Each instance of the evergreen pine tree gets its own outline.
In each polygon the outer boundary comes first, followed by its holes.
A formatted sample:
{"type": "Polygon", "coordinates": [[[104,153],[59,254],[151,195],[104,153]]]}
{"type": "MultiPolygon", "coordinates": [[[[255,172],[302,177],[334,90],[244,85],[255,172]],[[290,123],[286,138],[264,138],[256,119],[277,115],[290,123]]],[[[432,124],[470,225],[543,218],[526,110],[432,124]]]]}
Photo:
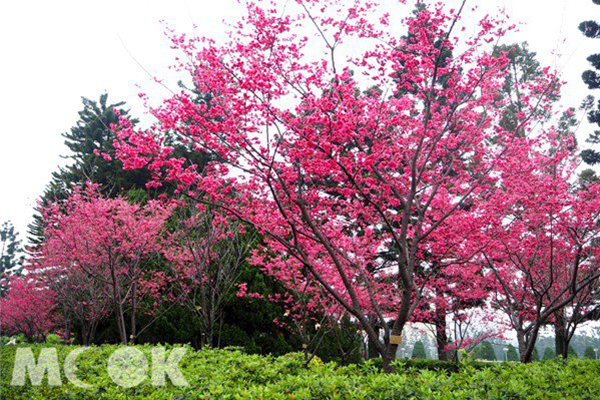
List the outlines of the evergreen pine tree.
{"type": "MultiPolygon", "coordinates": [[[[29,238],[32,244],[39,244],[42,237],[42,225],[41,210],[53,201],[64,199],[73,187],[89,181],[99,184],[104,193],[114,193],[118,191],[126,191],[133,188],[143,188],[150,178],[147,172],[131,171],[124,171],[121,162],[114,157],[114,148],[113,143],[116,137],[111,127],[119,124],[119,117],[115,111],[116,109],[123,118],[128,118],[128,110],[123,109],[124,103],[108,104],[108,94],[101,94],[99,101],[82,98],[83,108],[79,113],[79,119],[73,127],[62,135],[65,139],[65,144],[71,153],[63,157],[73,161],[52,174],[52,180],[47,186],[34,215],[34,221],[29,227],[29,238]],[[102,156],[102,154],[112,155],[110,160],[102,156]]],[[[131,120],[134,125],[138,120],[131,120]]]]}
{"type": "Polygon", "coordinates": [[[487,341],[482,341],[480,345],[481,350],[478,354],[478,358],[484,360],[492,361],[496,361],[497,359],[495,352],[492,345],[487,341]]]}
{"type": "Polygon", "coordinates": [[[550,347],[546,347],[543,354],[542,360],[551,360],[555,358],[556,356],[555,351],[550,347]]]}
{"type": "Polygon", "coordinates": [[[584,358],[589,359],[596,359],[596,352],[595,352],[593,347],[591,346],[587,346],[585,349],[584,354],[584,358]]]}
{"type": "Polygon", "coordinates": [[[424,344],[421,340],[420,340],[415,343],[415,344],[413,348],[412,357],[414,359],[428,359],[424,344]]]}
{"type": "Polygon", "coordinates": [[[23,260],[21,246],[21,242],[18,238],[18,235],[10,221],[5,221],[0,227],[0,297],[3,297],[6,293],[8,289],[8,276],[12,274],[19,274],[23,260]]]}
{"type": "Polygon", "coordinates": [[[571,358],[579,358],[579,356],[575,350],[572,345],[569,345],[568,350],[568,357],[571,358]]]}
{"type": "MultiPolygon", "coordinates": [[[[52,180],[47,186],[34,216],[34,221],[29,227],[29,240],[34,245],[39,244],[42,237],[42,225],[41,210],[53,201],[64,199],[73,187],[84,184],[89,181],[99,185],[102,193],[110,197],[127,194],[131,192],[142,191],[146,192],[149,198],[154,198],[159,194],[174,190],[166,186],[150,190],[145,185],[153,179],[149,170],[125,170],[122,163],[115,155],[114,142],[118,139],[113,129],[119,125],[119,117],[129,119],[134,126],[138,120],[130,118],[124,102],[109,104],[107,93],[101,95],[98,101],[82,98],[83,108],[79,113],[79,119],[69,132],[63,133],[65,144],[70,152],[66,157],[72,163],[52,174],[52,180]]],[[[185,145],[178,143],[172,138],[165,138],[165,143],[174,147],[173,157],[185,157],[202,170],[211,158],[198,152],[191,152],[185,145]]]]}
{"type": "Polygon", "coordinates": [[[507,357],[507,361],[519,361],[519,357],[516,347],[511,344],[508,345],[507,357]]]}
{"type": "MultiPolygon", "coordinates": [[[[500,123],[501,127],[509,131],[513,131],[517,129],[519,125],[517,114],[522,111],[521,93],[515,89],[516,85],[534,81],[544,75],[543,69],[536,57],[536,53],[529,50],[529,46],[527,42],[499,45],[495,49],[494,54],[499,57],[501,53],[506,53],[509,62],[506,68],[508,73],[505,80],[502,90],[499,94],[508,100],[500,123]]],[[[552,115],[542,107],[535,111],[535,115],[540,117],[547,118],[552,115]]],[[[548,97],[553,101],[559,100],[559,94],[553,94],[548,97]]]]}
{"type": "MultiPolygon", "coordinates": [[[[594,90],[600,89],[600,53],[590,55],[587,59],[593,68],[582,73],[582,79],[589,89],[594,90]]],[[[600,164],[600,151],[594,148],[600,143],[600,129],[591,133],[586,141],[594,146],[590,149],[586,149],[581,152],[581,156],[585,163],[589,165],[600,164]]],[[[588,96],[582,104],[582,108],[587,110],[588,121],[600,128],[600,99],[596,104],[593,96],[588,96]]],[[[600,26],[596,21],[591,20],[582,22],[579,26],[579,30],[588,38],[595,39],[600,39],[600,26]]],[[[600,5],[600,0],[592,0],[593,4],[600,5]]]]}

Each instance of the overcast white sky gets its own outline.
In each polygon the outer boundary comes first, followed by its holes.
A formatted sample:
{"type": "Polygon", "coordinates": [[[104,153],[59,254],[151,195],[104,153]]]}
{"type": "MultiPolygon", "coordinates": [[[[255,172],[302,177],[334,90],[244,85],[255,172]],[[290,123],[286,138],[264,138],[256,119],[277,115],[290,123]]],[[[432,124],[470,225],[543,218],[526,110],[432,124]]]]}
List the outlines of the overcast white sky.
{"type": "MultiPolygon", "coordinates": [[[[33,206],[58,165],[64,162],[59,156],[67,154],[61,135],[77,121],[77,113],[81,108],[81,96],[97,99],[100,94],[107,91],[112,102],[124,99],[137,117],[144,111],[137,96],[137,83],[152,97],[159,98],[165,93],[139,66],[136,60],[155,76],[163,78],[174,78],[168,69],[175,56],[163,34],[162,18],[180,32],[191,32],[193,24],[198,25],[196,33],[214,36],[224,33],[223,19],[231,21],[241,15],[242,7],[236,0],[109,0],[98,1],[77,0],[2,0],[0,4],[0,161],[0,221],[11,219],[24,238],[27,225],[31,220],[33,206]]],[[[512,41],[528,41],[532,50],[537,52],[543,64],[558,66],[569,83],[563,93],[563,104],[577,106],[588,92],[581,81],[580,75],[589,65],[584,59],[594,51],[599,51],[597,43],[582,36],[576,27],[583,20],[600,19],[600,7],[587,0],[469,0],[470,5],[478,4],[481,10],[493,12],[499,7],[504,7],[515,22],[526,23],[512,41]],[[559,59],[553,54],[557,51],[563,54],[559,59]]],[[[580,131],[578,136],[581,144],[587,133],[587,129],[580,131]]],[[[459,0],[447,0],[452,5],[459,0]]]]}

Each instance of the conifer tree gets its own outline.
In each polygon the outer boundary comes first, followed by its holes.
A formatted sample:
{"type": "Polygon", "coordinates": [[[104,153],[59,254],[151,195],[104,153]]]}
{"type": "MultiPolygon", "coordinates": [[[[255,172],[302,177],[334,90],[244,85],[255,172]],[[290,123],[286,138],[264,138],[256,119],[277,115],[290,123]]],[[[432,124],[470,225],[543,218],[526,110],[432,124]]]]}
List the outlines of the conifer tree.
{"type": "Polygon", "coordinates": [[[568,350],[568,357],[571,358],[579,358],[579,356],[577,352],[575,350],[572,345],[569,345],[568,350]]]}
{"type": "Polygon", "coordinates": [[[556,356],[554,350],[550,347],[546,347],[543,354],[542,360],[551,360],[555,358],[556,356]]]}
{"type": "Polygon", "coordinates": [[[534,346],[532,354],[532,361],[539,361],[540,359],[539,354],[537,349],[538,348],[534,346]]]}
{"type": "Polygon", "coordinates": [[[3,297],[6,293],[8,289],[8,275],[19,274],[23,260],[21,246],[21,242],[18,238],[18,234],[10,221],[5,221],[0,227],[0,297],[3,297]]]}
{"type": "Polygon", "coordinates": [[[491,344],[487,341],[482,341],[481,345],[481,349],[478,355],[478,358],[484,360],[492,361],[496,361],[497,360],[494,349],[493,348],[491,344]]]}
{"type": "Polygon", "coordinates": [[[584,354],[584,358],[591,359],[596,359],[596,352],[595,352],[593,347],[591,346],[587,346],[585,349],[584,354]]]}
{"type": "Polygon", "coordinates": [[[519,361],[519,356],[517,351],[515,347],[511,344],[509,345],[508,346],[507,357],[507,361],[519,361]]]}
{"type": "MultiPolygon", "coordinates": [[[[600,100],[596,103],[594,97],[590,95],[584,101],[582,105],[583,109],[587,110],[587,114],[588,120],[591,124],[596,125],[598,129],[590,133],[587,142],[592,144],[592,148],[581,151],[581,156],[585,163],[592,165],[600,163],[600,151],[596,148],[600,142],[600,100]]],[[[590,90],[596,90],[600,89],[600,52],[589,56],[587,60],[591,64],[592,68],[583,72],[582,79],[590,90]]],[[[588,38],[597,40],[600,39],[600,25],[594,20],[583,21],[579,26],[579,30],[588,38]]],[[[600,6],[600,0],[592,0],[593,3],[600,6]]]]}
{"type": "Polygon", "coordinates": [[[413,348],[412,358],[415,359],[428,359],[424,344],[421,340],[420,340],[415,343],[415,344],[413,348]]]}

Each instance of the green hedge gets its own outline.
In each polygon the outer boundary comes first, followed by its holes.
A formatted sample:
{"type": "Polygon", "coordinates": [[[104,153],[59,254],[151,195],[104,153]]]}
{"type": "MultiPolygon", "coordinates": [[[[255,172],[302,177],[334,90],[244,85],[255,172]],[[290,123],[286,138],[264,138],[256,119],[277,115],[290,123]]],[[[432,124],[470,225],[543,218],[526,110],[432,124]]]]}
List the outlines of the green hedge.
{"type": "MultiPolygon", "coordinates": [[[[574,360],[526,364],[510,363],[461,364],[459,372],[448,372],[444,367],[430,369],[434,362],[421,360],[426,369],[422,369],[413,361],[398,363],[398,374],[383,374],[373,362],[342,367],[332,363],[324,364],[317,359],[312,361],[308,368],[303,368],[300,354],[290,354],[279,357],[248,355],[236,349],[194,351],[190,349],[179,365],[190,385],[186,387],[176,387],[169,383],[162,387],[151,386],[148,380],[135,388],[124,389],[114,384],[108,375],[105,365],[110,355],[120,347],[107,345],[94,348],[81,354],[78,359],[78,378],[94,387],[85,390],[66,383],[61,386],[48,386],[45,381],[41,386],[11,386],[12,368],[16,346],[3,346],[0,350],[0,399],[55,400],[118,399],[245,399],[284,400],[355,399],[360,400],[443,399],[597,399],[600,392],[600,362],[593,360],[574,360]]],[[[75,347],[57,346],[60,361],[75,347]]],[[[151,355],[151,346],[136,346],[145,353],[151,355]]],[[[33,346],[36,356],[43,346],[33,346]]]]}
{"type": "MultiPolygon", "coordinates": [[[[434,359],[402,359],[397,362],[396,366],[398,371],[407,371],[413,369],[434,371],[457,372],[467,367],[475,369],[480,369],[489,368],[493,366],[497,368],[502,368],[505,363],[478,361],[471,361],[467,363],[461,363],[457,364],[453,362],[434,359]]],[[[367,361],[366,364],[374,367],[381,371],[383,368],[383,364],[381,358],[378,358],[367,361]]]]}

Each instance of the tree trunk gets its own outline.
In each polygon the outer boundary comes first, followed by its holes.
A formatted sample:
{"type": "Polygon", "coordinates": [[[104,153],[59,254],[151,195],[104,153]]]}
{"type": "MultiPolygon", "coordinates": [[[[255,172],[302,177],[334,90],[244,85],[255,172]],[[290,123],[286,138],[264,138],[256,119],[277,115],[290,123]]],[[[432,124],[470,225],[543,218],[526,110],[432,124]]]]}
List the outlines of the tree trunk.
{"type": "Polygon", "coordinates": [[[439,360],[449,361],[451,357],[449,353],[446,349],[448,345],[447,327],[446,320],[446,313],[447,313],[445,308],[440,307],[440,309],[436,308],[435,322],[436,334],[436,344],[438,352],[438,356],[439,360]]]}
{"type": "Polygon", "coordinates": [[[97,330],[98,324],[98,320],[94,320],[94,321],[91,326],[89,333],[88,343],[91,344],[92,344],[94,339],[96,330],[97,330]]]}
{"type": "Polygon", "coordinates": [[[524,360],[524,356],[526,352],[527,346],[526,339],[526,335],[524,332],[518,331],[517,333],[517,337],[519,353],[520,360],[521,362],[525,362],[524,360]]]}
{"type": "MultiPolygon", "coordinates": [[[[380,355],[380,353],[375,342],[374,343],[374,339],[369,336],[368,339],[368,349],[367,358],[370,359],[378,358],[380,355]]],[[[379,335],[380,333],[380,328],[377,324],[376,319],[373,317],[370,318],[371,326],[372,326],[374,331],[379,335]]]]}
{"type": "Polygon", "coordinates": [[[122,344],[127,344],[127,337],[125,320],[124,316],[123,303],[121,300],[117,278],[116,277],[115,268],[111,266],[110,270],[112,295],[113,304],[115,308],[117,323],[120,339],[122,344]]]}
{"type": "Polygon", "coordinates": [[[562,310],[555,314],[556,318],[554,323],[555,339],[555,347],[557,356],[562,356],[565,360],[568,356],[568,352],[569,340],[564,324],[564,319],[558,314],[562,312],[562,310]]]}
{"type": "Polygon", "coordinates": [[[70,340],[71,334],[71,321],[69,318],[66,325],[65,340],[70,340]]]}
{"type": "Polygon", "coordinates": [[[136,330],[136,318],[137,298],[136,300],[137,294],[137,287],[135,279],[132,284],[133,285],[132,292],[131,297],[132,295],[132,299],[131,301],[132,305],[130,323],[130,328],[131,334],[130,339],[131,343],[135,343],[137,331],[136,330]]]}
{"type": "Polygon", "coordinates": [[[124,313],[122,304],[119,300],[119,302],[117,302],[116,310],[117,316],[116,314],[118,328],[121,341],[122,344],[127,344],[128,340],[126,331],[126,327],[124,313]]]}
{"type": "Polygon", "coordinates": [[[517,337],[519,344],[520,359],[522,363],[528,363],[532,361],[532,357],[535,344],[536,343],[540,327],[539,325],[533,327],[529,333],[521,331],[517,333],[517,337]]]}
{"type": "Polygon", "coordinates": [[[85,325],[82,327],[81,334],[81,338],[83,347],[84,346],[89,346],[89,329],[86,328],[85,325]]]}
{"type": "MultiPolygon", "coordinates": [[[[404,289],[401,301],[401,305],[397,317],[392,326],[391,335],[401,336],[410,314],[412,303],[411,305],[412,295],[412,287],[404,289]]],[[[385,353],[383,355],[383,365],[384,371],[388,373],[393,372],[393,368],[391,364],[396,358],[398,344],[388,341],[385,353]]]]}

